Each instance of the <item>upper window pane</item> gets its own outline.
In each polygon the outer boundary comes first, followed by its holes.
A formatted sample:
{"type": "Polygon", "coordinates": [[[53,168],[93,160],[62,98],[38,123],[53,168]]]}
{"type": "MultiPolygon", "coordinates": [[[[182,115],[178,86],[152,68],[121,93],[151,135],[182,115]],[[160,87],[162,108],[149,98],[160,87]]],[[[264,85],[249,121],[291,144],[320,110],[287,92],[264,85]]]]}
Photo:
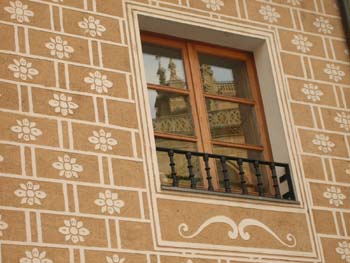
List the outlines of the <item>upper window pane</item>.
{"type": "Polygon", "coordinates": [[[176,88],[187,89],[181,50],[172,48],[167,48],[146,43],[142,45],[145,68],[147,83],[152,84],[160,85],[169,86],[176,88]]]}
{"type": "Polygon", "coordinates": [[[208,94],[232,97],[251,98],[250,90],[246,68],[245,62],[239,60],[227,59],[219,57],[204,54],[200,54],[199,57],[202,81],[204,92],[208,94]]]}

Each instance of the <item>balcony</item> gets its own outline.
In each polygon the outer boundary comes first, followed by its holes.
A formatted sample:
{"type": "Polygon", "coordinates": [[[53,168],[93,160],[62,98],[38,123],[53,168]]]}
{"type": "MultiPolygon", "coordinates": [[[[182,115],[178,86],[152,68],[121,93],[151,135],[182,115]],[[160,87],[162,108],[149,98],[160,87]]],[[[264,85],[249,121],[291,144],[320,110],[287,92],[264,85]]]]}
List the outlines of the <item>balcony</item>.
{"type": "Polygon", "coordinates": [[[295,203],[296,199],[288,163],[273,162],[230,156],[206,153],[176,149],[161,147],[156,147],[157,153],[167,154],[169,163],[169,173],[166,175],[170,178],[167,183],[162,182],[162,189],[214,194],[229,196],[243,197],[257,199],[290,202],[295,203]],[[194,169],[193,158],[196,158],[196,162],[201,168],[205,175],[202,183],[200,183],[198,178],[202,178],[202,176],[194,173],[194,169]],[[177,165],[175,161],[175,155],[179,161],[185,162],[186,172],[182,169],[181,175],[177,173],[177,165]],[[213,183],[214,178],[213,173],[219,176],[223,179],[219,185],[213,183]],[[247,184],[247,174],[249,171],[249,177],[254,176],[255,185],[247,184]],[[236,169],[228,169],[228,164],[235,165],[236,169]],[[251,168],[247,172],[247,167],[251,168]]]}

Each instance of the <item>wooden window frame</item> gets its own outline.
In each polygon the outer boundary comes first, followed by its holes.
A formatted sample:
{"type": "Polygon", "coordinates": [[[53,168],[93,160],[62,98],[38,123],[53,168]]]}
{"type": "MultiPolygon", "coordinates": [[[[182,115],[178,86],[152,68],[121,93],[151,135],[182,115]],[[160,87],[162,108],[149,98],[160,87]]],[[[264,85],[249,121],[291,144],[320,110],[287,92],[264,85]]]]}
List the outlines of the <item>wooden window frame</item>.
{"type": "MultiPolygon", "coordinates": [[[[195,143],[198,151],[202,152],[213,153],[212,145],[249,150],[260,151],[265,161],[273,161],[271,146],[268,131],[258,79],[254,57],[251,52],[243,51],[225,47],[169,36],[151,32],[141,31],[141,43],[147,43],[159,46],[173,48],[181,50],[186,81],[187,89],[180,89],[178,88],[147,83],[148,89],[181,94],[189,96],[194,130],[194,136],[189,136],[164,133],[154,132],[155,137],[166,139],[180,140],[195,143]],[[205,98],[207,98],[253,106],[255,110],[257,128],[259,128],[261,145],[242,144],[212,140],[211,137],[205,102],[205,98]],[[228,59],[233,59],[243,61],[246,66],[250,91],[251,93],[251,98],[228,97],[211,94],[205,94],[202,85],[200,70],[200,65],[198,55],[200,53],[228,59]]],[[[214,187],[218,190],[219,186],[216,175],[213,179],[214,187]]],[[[270,187],[272,183],[269,175],[268,178],[270,187]]],[[[206,188],[206,180],[202,180],[206,188]]]]}

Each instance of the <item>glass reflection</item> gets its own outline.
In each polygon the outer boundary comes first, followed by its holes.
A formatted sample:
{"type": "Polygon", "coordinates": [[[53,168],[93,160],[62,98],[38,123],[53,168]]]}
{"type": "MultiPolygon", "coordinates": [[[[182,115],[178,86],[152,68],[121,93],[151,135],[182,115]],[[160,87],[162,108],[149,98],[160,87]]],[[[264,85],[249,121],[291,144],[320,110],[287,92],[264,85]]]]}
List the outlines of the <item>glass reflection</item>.
{"type": "Polygon", "coordinates": [[[247,144],[253,144],[258,145],[260,144],[259,133],[256,123],[256,117],[254,109],[252,106],[230,102],[210,99],[206,99],[206,104],[208,115],[211,134],[212,139],[234,143],[247,144]]]}
{"type": "Polygon", "coordinates": [[[185,135],[189,136],[194,134],[193,129],[191,113],[188,96],[179,94],[154,90],[149,89],[148,92],[153,126],[155,132],[168,133],[172,133],[181,135],[185,135]]]}
{"type": "Polygon", "coordinates": [[[146,76],[147,83],[152,84],[175,87],[176,88],[187,89],[182,58],[181,50],[170,48],[166,48],[146,43],[142,45],[146,76]]]}
{"type": "Polygon", "coordinates": [[[213,56],[206,55],[200,54],[199,56],[201,73],[202,81],[203,88],[205,93],[210,94],[221,95],[219,96],[250,98],[250,91],[246,68],[244,61],[226,59],[213,56]]]}

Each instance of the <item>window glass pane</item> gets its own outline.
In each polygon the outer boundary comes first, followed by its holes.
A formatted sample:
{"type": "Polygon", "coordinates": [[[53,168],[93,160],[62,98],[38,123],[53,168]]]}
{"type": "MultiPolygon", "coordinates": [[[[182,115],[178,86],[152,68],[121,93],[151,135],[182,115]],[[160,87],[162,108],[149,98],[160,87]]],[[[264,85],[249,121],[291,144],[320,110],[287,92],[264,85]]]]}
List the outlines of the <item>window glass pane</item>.
{"type": "Polygon", "coordinates": [[[167,48],[153,45],[151,44],[145,43],[142,45],[143,53],[144,63],[146,75],[147,83],[152,84],[168,86],[174,87],[176,88],[187,89],[182,58],[181,50],[171,48],[167,48]]]}
{"type": "Polygon", "coordinates": [[[231,97],[233,96],[236,97],[249,98],[251,97],[249,85],[245,63],[239,60],[227,59],[208,55],[200,54],[199,57],[203,88],[205,93],[231,97]]]}
{"type": "MultiPolygon", "coordinates": [[[[226,147],[219,146],[213,145],[213,152],[216,154],[246,158],[257,160],[262,160],[263,158],[262,153],[257,151],[236,148],[226,147]]],[[[234,191],[241,192],[241,179],[239,173],[239,168],[236,161],[227,161],[226,163],[229,177],[230,181],[230,185],[234,191]]],[[[245,174],[245,178],[248,190],[250,193],[254,192],[258,192],[257,185],[257,181],[255,173],[255,169],[253,165],[245,162],[243,164],[243,169],[245,174]]],[[[268,174],[265,166],[261,165],[259,168],[261,173],[264,186],[264,192],[268,192],[269,188],[269,184],[267,178],[268,174]]],[[[224,189],[224,179],[222,171],[222,167],[221,163],[218,159],[216,162],[216,168],[219,181],[220,188],[224,189]]]]}
{"type": "MultiPolygon", "coordinates": [[[[190,187],[190,183],[188,167],[188,163],[185,155],[175,154],[174,156],[175,166],[179,182],[179,186],[188,188],[190,187]]],[[[162,184],[171,185],[172,183],[171,171],[169,163],[170,163],[168,155],[166,152],[161,152],[157,151],[157,156],[160,175],[162,184]]],[[[156,138],[156,146],[160,147],[164,147],[174,149],[179,149],[189,151],[198,151],[195,143],[160,138],[156,138]]],[[[197,186],[200,187],[202,183],[202,179],[200,171],[199,158],[192,155],[191,161],[192,159],[193,171],[194,175],[197,182],[197,186]]]]}
{"type": "Polygon", "coordinates": [[[257,128],[255,111],[253,106],[225,101],[210,99],[206,98],[206,104],[212,140],[219,140],[233,143],[248,144],[260,145],[259,132],[258,128],[257,128]]]}
{"type": "Polygon", "coordinates": [[[172,133],[181,135],[185,135],[189,136],[194,135],[193,128],[190,105],[188,96],[175,93],[165,92],[154,90],[149,89],[148,92],[153,125],[155,132],[168,133],[172,133]]]}

